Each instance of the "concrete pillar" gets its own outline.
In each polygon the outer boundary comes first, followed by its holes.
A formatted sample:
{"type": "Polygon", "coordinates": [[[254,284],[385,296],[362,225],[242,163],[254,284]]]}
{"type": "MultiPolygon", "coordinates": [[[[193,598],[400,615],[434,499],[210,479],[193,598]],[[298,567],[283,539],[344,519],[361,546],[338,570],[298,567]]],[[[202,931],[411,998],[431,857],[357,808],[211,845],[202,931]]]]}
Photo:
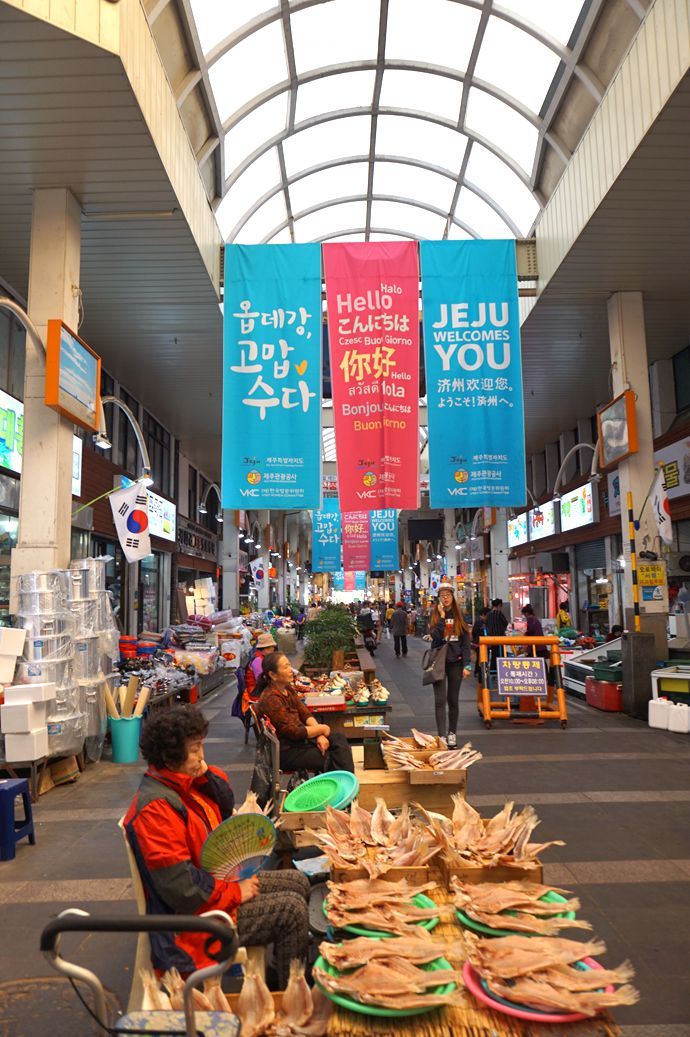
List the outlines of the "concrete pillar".
{"type": "Polygon", "coordinates": [[[239,610],[239,553],[240,549],[239,532],[235,522],[235,512],[226,510],[223,513],[223,535],[221,543],[221,564],[223,571],[223,584],[222,605],[223,609],[232,609],[236,615],[239,610]]]}
{"type": "Polygon", "coordinates": [[[457,572],[457,552],[455,547],[456,541],[456,526],[455,513],[454,509],[444,509],[444,534],[446,573],[454,583],[457,572]]]}
{"type": "MultiPolygon", "coordinates": [[[[27,335],[24,392],[24,445],[19,514],[19,538],[11,562],[12,588],[16,588],[16,577],[23,572],[66,567],[70,561],[72,490],[71,490],[73,425],[44,404],[46,363],[44,352],[35,347],[27,335]]],[[[29,271],[28,314],[45,342],[48,319],[61,319],[76,332],[78,321],[78,292],[80,268],[80,206],[73,194],[65,188],[34,190],[33,200],[29,271]]]]}
{"type": "Polygon", "coordinates": [[[675,382],[672,358],[665,358],[651,364],[649,369],[653,427],[654,436],[660,436],[669,430],[676,416],[675,382]]]}
{"type": "MultiPolygon", "coordinates": [[[[632,627],[632,621],[627,619],[628,612],[633,606],[627,511],[627,493],[632,492],[633,514],[640,527],[636,533],[636,545],[639,559],[639,552],[646,549],[660,553],[660,544],[650,504],[642,511],[654,474],[652,414],[642,292],[617,292],[608,299],[608,318],[612,367],[613,395],[617,396],[629,387],[636,395],[636,410],[639,448],[637,452],[618,465],[621,496],[621,525],[626,563],[624,578],[624,599],[626,614],[626,626],[632,627]]],[[[667,609],[660,603],[641,601],[642,631],[651,633],[665,626],[667,609]]]]}
{"type": "Polygon", "coordinates": [[[491,554],[491,585],[490,594],[491,598],[500,598],[507,604],[510,600],[510,592],[508,558],[509,552],[507,536],[507,513],[505,509],[497,509],[496,516],[496,521],[490,530],[491,554]]]}

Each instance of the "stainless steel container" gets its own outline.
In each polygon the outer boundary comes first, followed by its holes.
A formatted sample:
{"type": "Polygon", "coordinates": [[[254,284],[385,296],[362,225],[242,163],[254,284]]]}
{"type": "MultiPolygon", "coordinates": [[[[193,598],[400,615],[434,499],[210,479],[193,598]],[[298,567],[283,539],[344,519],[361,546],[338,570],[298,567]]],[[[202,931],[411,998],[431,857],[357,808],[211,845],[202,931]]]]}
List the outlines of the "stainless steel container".
{"type": "Polygon", "coordinates": [[[68,570],[52,570],[41,572],[37,571],[20,574],[17,578],[17,588],[19,592],[39,592],[52,591],[57,593],[66,592],[67,586],[65,574],[68,570]]]}
{"type": "Polygon", "coordinates": [[[72,656],[72,639],[70,634],[60,634],[60,635],[32,638],[27,639],[25,650],[25,659],[30,662],[48,660],[62,660],[72,656]]]}
{"type": "Polygon", "coordinates": [[[99,675],[101,658],[100,647],[100,637],[96,634],[74,638],[74,657],[73,666],[74,674],[77,679],[94,679],[99,675]]]}
{"type": "Polygon", "coordinates": [[[70,601],[76,601],[90,598],[90,570],[84,566],[78,568],[70,568],[69,573],[69,587],[68,596],[70,601]]]}
{"type": "Polygon", "coordinates": [[[89,593],[93,593],[97,591],[104,591],[106,588],[106,567],[107,563],[105,559],[95,558],[87,558],[85,559],[75,560],[70,563],[70,568],[72,571],[83,570],[88,573],[88,581],[89,593]]]}
{"type": "Polygon", "coordinates": [[[94,634],[99,628],[97,624],[98,612],[98,602],[90,599],[83,599],[81,600],[72,600],[69,604],[69,609],[74,620],[76,636],[94,634]]]}
{"type": "Polygon", "coordinates": [[[92,596],[96,606],[95,630],[101,632],[109,630],[114,626],[114,622],[110,597],[107,591],[96,591],[92,596]]]}
{"type": "Polygon", "coordinates": [[[19,614],[55,613],[64,610],[66,605],[66,599],[63,593],[58,589],[50,590],[27,590],[18,592],[19,614]]]}
{"type": "Polygon", "coordinates": [[[20,615],[21,626],[28,631],[27,637],[31,639],[72,633],[74,628],[74,621],[68,613],[60,612],[58,613],[39,613],[20,615]]]}
{"type": "Polygon", "coordinates": [[[36,661],[30,662],[22,661],[18,662],[17,683],[54,683],[59,691],[72,685],[72,661],[71,656],[61,660],[49,661],[36,661]]]}
{"type": "Polygon", "coordinates": [[[84,712],[68,715],[58,714],[48,718],[47,725],[48,731],[49,754],[67,754],[81,752],[87,728],[87,718],[84,712]]]}

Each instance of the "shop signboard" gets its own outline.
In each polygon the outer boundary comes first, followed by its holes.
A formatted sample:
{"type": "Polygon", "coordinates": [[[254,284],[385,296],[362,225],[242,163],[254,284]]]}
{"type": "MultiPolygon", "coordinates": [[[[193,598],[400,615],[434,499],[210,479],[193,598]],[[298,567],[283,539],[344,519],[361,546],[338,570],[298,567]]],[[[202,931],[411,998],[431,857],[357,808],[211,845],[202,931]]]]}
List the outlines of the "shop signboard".
{"type": "Polygon", "coordinates": [[[217,563],[218,553],[218,540],[213,534],[181,515],[177,519],[177,547],[179,552],[185,554],[212,562],[217,563]]]}
{"type": "Polygon", "coordinates": [[[341,568],[341,519],[339,505],[337,499],[328,499],[323,502],[323,508],[313,512],[312,521],[312,572],[334,572],[341,568]]]}
{"type": "Polygon", "coordinates": [[[527,543],[528,537],[528,519],[527,512],[524,512],[507,521],[507,526],[508,546],[511,548],[527,543]]]}
{"type": "Polygon", "coordinates": [[[369,568],[376,570],[392,571],[398,569],[398,513],[396,509],[383,509],[370,512],[371,559],[369,568]]]}
{"type": "Polygon", "coordinates": [[[545,662],[543,658],[527,657],[505,657],[497,659],[497,672],[498,694],[504,696],[524,696],[547,697],[547,686],[545,662]]]}
{"type": "Polygon", "coordinates": [[[342,512],[342,540],[343,566],[346,571],[367,570],[371,569],[370,560],[371,547],[369,514],[365,511],[342,512]]]}
{"type": "Polygon", "coordinates": [[[561,498],[560,505],[560,513],[561,531],[566,532],[598,522],[598,495],[594,490],[594,486],[591,481],[574,490],[564,494],[561,498]]]}
{"type": "Polygon", "coordinates": [[[330,363],[340,503],[343,510],[395,508],[417,508],[419,501],[419,450],[418,435],[419,360],[418,267],[416,242],[325,243],[323,253],[329,326],[330,363]]]}
{"type": "Polygon", "coordinates": [[[318,508],[321,502],[321,265],[319,244],[283,245],[226,245],[225,259],[222,472],[222,508],[249,507],[276,510],[318,508]]]}
{"type": "Polygon", "coordinates": [[[608,511],[610,516],[620,515],[621,511],[620,480],[619,472],[616,470],[608,473],[607,479],[608,511]]]}
{"type": "Polygon", "coordinates": [[[538,506],[528,512],[529,541],[533,541],[555,535],[557,533],[556,512],[555,503],[551,501],[538,506]]]}
{"type": "MultiPolygon", "coordinates": [[[[22,470],[24,415],[24,407],[23,403],[0,389],[0,468],[20,474],[22,470]]],[[[81,438],[75,435],[73,439],[72,482],[72,496],[81,497],[81,484],[83,444],[81,438]]]]}
{"type": "Polygon", "coordinates": [[[508,240],[420,241],[431,486],[430,507],[503,507],[524,505],[526,483],[522,376],[515,243],[508,240]]]}
{"type": "Polygon", "coordinates": [[[88,431],[97,432],[99,423],[101,369],[101,361],[97,354],[61,320],[51,319],[47,321],[45,404],[88,431]]]}
{"type": "Polygon", "coordinates": [[[662,561],[652,562],[643,562],[638,560],[637,570],[641,604],[645,612],[668,612],[668,587],[666,563],[662,561]]]}

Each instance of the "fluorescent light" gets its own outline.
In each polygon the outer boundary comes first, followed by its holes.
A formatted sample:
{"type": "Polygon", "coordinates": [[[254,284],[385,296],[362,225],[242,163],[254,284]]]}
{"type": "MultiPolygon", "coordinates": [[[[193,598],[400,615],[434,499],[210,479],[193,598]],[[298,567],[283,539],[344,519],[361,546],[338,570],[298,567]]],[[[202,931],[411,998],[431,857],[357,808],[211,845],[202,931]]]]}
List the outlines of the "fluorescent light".
{"type": "Polygon", "coordinates": [[[208,513],[207,512],[207,508],[205,503],[201,502],[198,507],[198,512],[203,515],[208,513]]]}
{"type": "Polygon", "coordinates": [[[108,450],[112,448],[112,444],[109,439],[106,433],[100,431],[92,437],[95,446],[103,450],[108,450]]]}

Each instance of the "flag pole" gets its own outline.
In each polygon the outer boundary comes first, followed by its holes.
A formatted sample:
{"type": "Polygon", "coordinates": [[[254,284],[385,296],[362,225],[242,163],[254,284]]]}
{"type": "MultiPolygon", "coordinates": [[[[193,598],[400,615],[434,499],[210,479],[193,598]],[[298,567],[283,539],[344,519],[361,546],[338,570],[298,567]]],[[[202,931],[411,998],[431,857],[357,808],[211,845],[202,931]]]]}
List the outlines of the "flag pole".
{"type": "Polygon", "coordinates": [[[628,490],[627,497],[627,503],[629,530],[629,538],[631,561],[632,584],[634,615],[634,628],[636,633],[640,633],[640,617],[639,594],[636,547],[635,540],[635,528],[633,514],[633,502],[632,493],[628,490]]]}

